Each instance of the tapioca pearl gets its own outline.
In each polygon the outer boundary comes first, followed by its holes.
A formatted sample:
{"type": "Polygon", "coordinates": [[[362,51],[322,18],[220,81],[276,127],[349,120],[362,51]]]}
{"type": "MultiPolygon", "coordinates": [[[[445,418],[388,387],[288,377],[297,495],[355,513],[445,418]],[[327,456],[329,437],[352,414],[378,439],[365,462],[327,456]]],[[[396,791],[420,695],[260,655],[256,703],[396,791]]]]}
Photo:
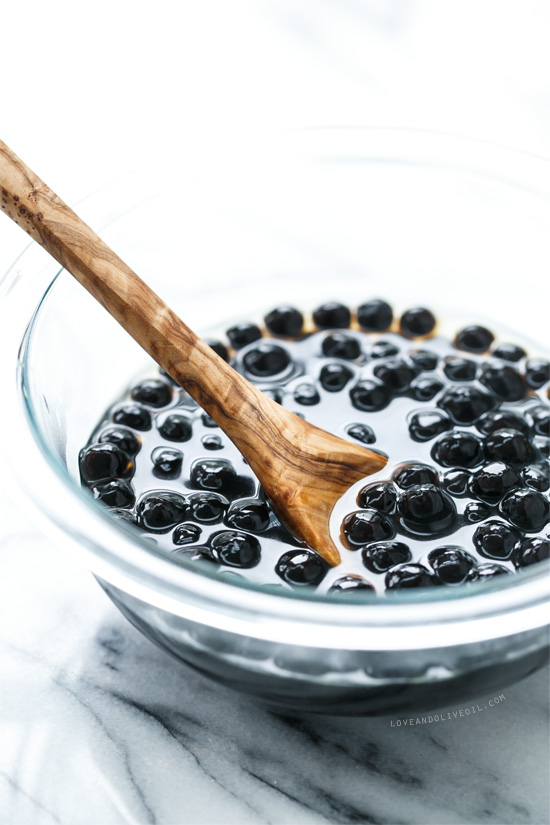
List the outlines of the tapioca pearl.
{"type": "Polygon", "coordinates": [[[432,401],[444,388],[442,382],[434,378],[428,378],[420,377],[413,381],[410,388],[410,393],[413,398],[422,402],[432,401]]]}
{"type": "Polygon", "coordinates": [[[469,486],[471,494],[475,497],[489,504],[498,504],[505,494],[519,485],[520,485],[520,477],[514,468],[503,462],[497,461],[487,463],[473,475],[469,486]]]}
{"type": "Polygon", "coordinates": [[[534,447],[542,457],[547,458],[550,456],[550,439],[538,436],[535,436],[532,443],[534,447]]]}
{"type": "Polygon", "coordinates": [[[293,549],[283,554],[279,559],[276,565],[275,570],[278,576],[291,585],[299,587],[314,587],[321,583],[327,573],[328,567],[321,557],[312,551],[304,549],[293,549]]]}
{"type": "Polygon", "coordinates": [[[329,595],[343,594],[344,595],[350,595],[367,592],[374,592],[374,586],[359,576],[353,575],[349,575],[337,579],[331,586],[328,591],[329,595]]]}
{"type": "Polygon", "coordinates": [[[157,425],[158,432],[166,440],[179,443],[187,442],[191,439],[193,432],[191,421],[187,417],[174,413],[163,418],[157,425]]]}
{"type": "Polygon", "coordinates": [[[411,350],[408,354],[409,360],[413,363],[414,367],[421,371],[432,371],[437,368],[439,361],[438,356],[434,353],[427,350],[411,350]]]}
{"type": "Polygon", "coordinates": [[[137,527],[135,517],[133,511],[130,509],[117,508],[113,508],[109,510],[109,515],[116,520],[125,524],[132,527],[137,527]]]}
{"type": "Polygon", "coordinates": [[[198,459],[193,464],[191,468],[190,481],[191,487],[208,491],[220,492],[224,493],[225,489],[235,481],[237,474],[235,468],[229,461],[222,459],[198,459]]]}
{"type": "Polygon", "coordinates": [[[398,499],[398,510],[403,526],[409,531],[419,536],[428,537],[449,530],[455,523],[457,515],[456,507],[452,499],[437,486],[430,484],[422,484],[406,490],[398,499]]]}
{"type": "Polygon", "coordinates": [[[426,336],[433,332],[436,323],[436,319],[430,310],[422,307],[416,307],[406,311],[401,317],[400,322],[400,330],[402,335],[412,338],[426,336]]]}
{"type": "Polygon", "coordinates": [[[331,363],[323,366],[320,372],[319,379],[321,385],[324,390],[328,392],[339,392],[346,386],[353,377],[353,372],[347,367],[343,365],[335,363],[331,363]]]}
{"type": "Polygon", "coordinates": [[[342,332],[335,332],[326,336],[322,343],[322,354],[326,357],[337,358],[347,360],[356,360],[361,354],[361,347],[359,341],[354,337],[342,332]]]}
{"type": "Polygon", "coordinates": [[[332,302],[326,302],[316,309],[313,313],[313,322],[320,330],[331,329],[341,329],[348,328],[351,322],[351,313],[349,308],[338,302],[330,301],[332,302]]]}
{"type": "Polygon", "coordinates": [[[302,331],[304,320],[302,313],[293,307],[287,305],[276,308],[266,315],[264,321],[269,332],[274,335],[284,337],[298,337],[302,331]]]}
{"type": "Polygon", "coordinates": [[[526,362],[525,371],[525,376],[527,384],[532,388],[537,389],[541,387],[550,380],[550,362],[542,359],[531,359],[526,362]]]}
{"type": "Polygon", "coordinates": [[[524,468],[521,472],[521,477],[525,485],[540,492],[546,492],[550,487],[550,474],[548,466],[541,464],[524,468]]]}
{"type": "Polygon", "coordinates": [[[529,439],[521,432],[514,429],[504,428],[492,432],[484,441],[484,449],[486,457],[492,461],[502,461],[516,468],[521,468],[532,463],[535,457],[535,451],[529,439]]]}
{"type": "Polygon", "coordinates": [[[386,574],[385,583],[387,591],[392,591],[402,589],[412,589],[430,587],[439,584],[436,578],[427,568],[420,564],[414,563],[409,563],[393,569],[386,574]]]}
{"type": "Polygon", "coordinates": [[[391,326],[393,319],[393,311],[390,305],[385,301],[378,299],[373,299],[360,305],[357,310],[357,319],[360,326],[365,330],[371,332],[380,332],[386,330],[391,326]]]}
{"type": "Polygon", "coordinates": [[[505,364],[494,364],[486,367],[481,371],[480,382],[496,396],[500,400],[510,402],[522,400],[526,396],[527,388],[524,379],[517,370],[510,366],[505,364]]]}
{"type": "Polygon", "coordinates": [[[349,393],[352,405],[359,410],[367,412],[376,412],[381,410],[388,406],[392,399],[392,391],[388,386],[380,382],[369,379],[364,379],[356,384],[351,388],[349,393]]]}
{"type": "Polygon", "coordinates": [[[474,567],[467,576],[467,582],[473,582],[482,581],[503,575],[509,574],[511,571],[500,565],[492,563],[494,564],[484,564],[474,567]]]}
{"type": "Polygon", "coordinates": [[[258,499],[249,499],[233,502],[230,506],[225,517],[225,523],[231,527],[256,533],[261,533],[270,527],[270,512],[265,502],[258,499]]]}
{"type": "Polygon", "coordinates": [[[252,323],[244,322],[235,325],[226,331],[226,334],[231,345],[236,351],[262,338],[262,334],[261,331],[257,325],[252,323]]]}
{"type": "Polygon", "coordinates": [[[442,397],[437,403],[450,417],[455,423],[466,425],[473,424],[483,415],[491,410],[495,405],[494,399],[486,393],[474,387],[468,386],[461,386],[448,389],[442,397]]]}
{"type": "Polygon", "coordinates": [[[480,555],[488,559],[506,560],[510,557],[515,546],[521,537],[518,530],[502,521],[492,520],[479,526],[476,530],[473,537],[473,544],[480,555]]]}
{"type": "Polygon", "coordinates": [[[226,362],[230,361],[229,360],[229,353],[226,345],[222,342],[216,339],[209,338],[205,338],[204,343],[208,345],[214,352],[226,362]]]}
{"type": "Polygon", "coordinates": [[[242,569],[248,569],[257,566],[261,558],[261,547],[259,541],[251,535],[234,531],[223,531],[211,537],[209,545],[213,558],[220,564],[242,569]]]}
{"type": "Polygon", "coordinates": [[[496,410],[482,415],[476,423],[476,429],[484,435],[488,435],[497,430],[504,429],[513,429],[518,430],[526,435],[530,433],[530,424],[521,416],[513,413],[500,410],[496,410]]]}
{"type": "Polygon", "coordinates": [[[467,382],[475,380],[477,372],[477,367],[476,363],[470,360],[458,357],[449,357],[445,359],[444,368],[444,372],[448,379],[455,382],[467,382]]]}
{"type": "Polygon", "coordinates": [[[409,463],[397,467],[392,474],[392,481],[402,489],[408,489],[414,486],[422,484],[430,484],[437,485],[439,480],[438,474],[434,467],[419,463],[409,463]]]}
{"type": "Polygon", "coordinates": [[[312,406],[317,405],[320,401],[320,396],[316,388],[313,384],[305,383],[301,383],[294,389],[293,398],[295,402],[303,406],[312,406]]]}
{"type": "Polygon", "coordinates": [[[491,356],[506,361],[516,363],[526,356],[525,350],[518,345],[505,343],[501,343],[494,347],[491,353],[491,356]]]}
{"type": "Polygon", "coordinates": [[[216,435],[206,435],[201,438],[201,443],[204,448],[210,451],[216,451],[224,448],[223,442],[220,436],[216,435]]]}
{"type": "Polygon", "coordinates": [[[450,495],[455,498],[462,498],[468,496],[468,490],[471,477],[467,471],[461,470],[450,470],[443,474],[441,482],[442,488],[450,495]]]}
{"type": "Polygon", "coordinates": [[[404,391],[408,389],[411,383],[417,375],[417,371],[400,359],[390,359],[376,365],[373,371],[375,376],[394,391],[404,391]]]}
{"type": "Polygon", "coordinates": [[[112,414],[112,419],[115,423],[140,431],[147,431],[151,429],[152,423],[151,415],[147,409],[137,404],[123,404],[114,410],[112,414]]]}
{"type": "Polygon", "coordinates": [[[373,509],[386,515],[390,515],[394,513],[396,509],[397,499],[396,491],[391,482],[377,482],[379,483],[370,484],[361,489],[357,497],[357,506],[364,508],[373,509]]]}
{"type": "Polygon", "coordinates": [[[188,518],[203,524],[212,524],[219,523],[223,518],[228,506],[228,501],[220,494],[203,492],[205,493],[197,493],[190,496],[187,503],[188,507],[187,514],[188,518]]]}
{"type": "Polygon", "coordinates": [[[91,491],[95,499],[100,501],[108,507],[127,508],[133,507],[135,500],[135,495],[132,487],[128,482],[121,480],[114,480],[110,481],[102,482],[91,487],[91,491]]]}
{"type": "Polygon", "coordinates": [[[451,428],[452,424],[447,415],[437,410],[428,410],[415,413],[411,416],[408,424],[410,437],[415,441],[420,442],[425,442],[431,440],[451,428]]]}
{"type": "Polygon", "coordinates": [[[99,440],[100,443],[109,443],[113,444],[129,456],[133,457],[141,450],[141,439],[129,430],[121,427],[116,428],[111,428],[101,433],[99,440]]]}
{"type": "Polygon", "coordinates": [[[88,484],[100,481],[112,480],[121,477],[128,477],[132,475],[134,468],[133,462],[126,453],[113,444],[109,443],[92,445],[81,452],[79,459],[79,466],[82,479],[88,484]]]}
{"type": "Polygon", "coordinates": [[[380,340],[373,344],[369,354],[372,359],[380,359],[395,356],[399,354],[399,348],[390,341],[380,340]]]}
{"type": "Polygon", "coordinates": [[[526,532],[536,532],[548,525],[550,513],[550,506],[547,498],[535,490],[521,488],[510,492],[503,498],[500,504],[500,510],[503,516],[509,520],[513,525],[526,532]]]}
{"type": "Polygon", "coordinates": [[[177,546],[197,543],[200,539],[202,532],[201,528],[198,525],[191,522],[184,522],[176,527],[172,535],[172,542],[177,546]]]}
{"type": "Polygon", "coordinates": [[[376,442],[376,436],[374,430],[367,425],[356,423],[346,426],[346,433],[351,437],[364,444],[372,444],[376,442]]]}
{"type": "Polygon", "coordinates": [[[158,379],[147,379],[142,381],[131,390],[131,398],[135,401],[154,408],[159,408],[164,407],[171,403],[173,395],[172,387],[166,382],[158,379]]]}
{"type": "Polygon", "coordinates": [[[153,492],[145,495],[137,504],[137,519],[139,526],[150,532],[166,533],[185,519],[187,510],[185,499],[181,495],[171,492],[153,492]]]}
{"type": "Polygon", "coordinates": [[[484,521],[492,515],[493,511],[487,504],[480,502],[470,502],[465,507],[463,515],[464,521],[469,524],[472,524],[484,521]]]}
{"type": "Polygon", "coordinates": [[[435,549],[428,554],[428,561],[434,571],[436,577],[442,584],[449,585],[458,585],[464,582],[469,574],[476,564],[475,558],[468,553],[461,547],[450,545],[446,545],[435,549]]]}
{"type": "Polygon", "coordinates": [[[531,537],[519,541],[514,549],[513,558],[513,562],[516,568],[521,568],[529,566],[536,563],[544,561],[550,558],[550,542],[547,538],[539,537],[531,537]]]}
{"type": "Polygon", "coordinates": [[[455,431],[442,436],[433,446],[431,452],[432,458],[442,466],[450,468],[471,469],[478,466],[483,460],[483,446],[481,440],[470,432],[455,431]]]}
{"type": "Polygon", "coordinates": [[[395,529],[390,521],[383,515],[375,510],[370,509],[351,513],[344,518],[342,527],[342,531],[351,549],[356,549],[372,542],[386,541],[392,539],[395,534],[395,529]]]}
{"type": "Polygon", "coordinates": [[[412,554],[409,547],[403,542],[397,541],[387,541],[370,544],[361,550],[362,564],[371,572],[376,574],[385,573],[396,565],[406,563],[412,559],[412,554]]]}
{"type": "Polygon", "coordinates": [[[180,476],[183,462],[183,453],[179,450],[160,448],[156,448],[153,452],[151,457],[153,464],[152,472],[155,477],[170,480],[174,480],[180,476]]]}
{"type": "Polygon", "coordinates": [[[213,429],[218,427],[217,423],[211,417],[209,414],[205,412],[201,414],[201,419],[203,426],[213,429]]]}
{"type": "Polygon", "coordinates": [[[494,335],[485,327],[478,325],[469,325],[458,332],[455,339],[455,344],[459,349],[470,352],[481,354],[489,350],[494,340],[494,335]]]}
{"type": "Polygon", "coordinates": [[[285,371],[291,363],[291,358],[289,352],[282,347],[276,344],[266,342],[260,344],[246,352],[243,358],[243,365],[246,371],[251,375],[257,378],[266,378],[275,376],[285,371]]]}

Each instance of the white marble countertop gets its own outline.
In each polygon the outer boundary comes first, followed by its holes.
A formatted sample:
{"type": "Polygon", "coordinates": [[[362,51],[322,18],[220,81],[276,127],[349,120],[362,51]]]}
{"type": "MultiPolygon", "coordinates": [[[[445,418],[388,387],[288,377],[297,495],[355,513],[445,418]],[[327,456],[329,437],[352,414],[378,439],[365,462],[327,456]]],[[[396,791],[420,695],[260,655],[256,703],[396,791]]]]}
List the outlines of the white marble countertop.
{"type": "Polygon", "coordinates": [[[486,697],[487,712],[411,728],[397,727],[395,718],[292,717],[271,712],[185,668],[156,648],[123,619],[87,571],[28,525],[25,516],[4,501],[0,509],[3,536],[0,546],[0,818],[1,825],[114,825],[119,823],[183,825],[362,823],[548,823],[549,727],[548,668],[503,691],[504,698],[490,706],[486,697]]]}

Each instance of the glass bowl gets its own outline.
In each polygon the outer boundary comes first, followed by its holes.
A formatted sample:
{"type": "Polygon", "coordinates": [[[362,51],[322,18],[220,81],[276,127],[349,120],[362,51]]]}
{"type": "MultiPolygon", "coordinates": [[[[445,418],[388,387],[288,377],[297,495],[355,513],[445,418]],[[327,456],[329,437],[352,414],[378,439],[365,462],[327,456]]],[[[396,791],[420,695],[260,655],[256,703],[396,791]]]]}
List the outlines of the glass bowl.
{"type": "MultiPolygon", "coordinates": [[[[125,616],[153,641],[202,673],[279,707],[330,713],[377,713],[462,703],[521,678],[547,661],[549,565],[544,562],[519,574],[466,588],[439,588],[359,604],[271,592],[240,582],[231,583],[151,546],[93,502],[78,482],[78,452],[106,408],[149,362],[144,353],[67,273],[32,243],[1,281],[2,385],[5,391],[4,481],[21,492],[54,539],[78,552],[125,616]]],[[[175,168],[143,170],[91,195],[77,211],[197,332],[235,318],[245,319],[285,301],[311,310],[324,299],[342,299],[353,305],[376,295],[401,307],[424,304],[456,326],[488,315],[496,332],[510,325],[530,334],[529,353],[540,352],[546,311],[541,295],[549,267],[550,170],[547,161],[491,144],[435,133],[377,129],[327,129],[287,133],[200,164],[191,159],[175,168]]]]}

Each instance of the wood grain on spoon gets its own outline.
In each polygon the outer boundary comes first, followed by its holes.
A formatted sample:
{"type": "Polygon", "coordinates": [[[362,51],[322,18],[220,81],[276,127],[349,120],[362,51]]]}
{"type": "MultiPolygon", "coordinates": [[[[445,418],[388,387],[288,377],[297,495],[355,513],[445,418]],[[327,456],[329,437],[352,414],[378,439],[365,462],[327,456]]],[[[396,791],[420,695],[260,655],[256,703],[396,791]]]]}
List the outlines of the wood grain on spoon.
{"type": "Polygon", "coordinates": [[[214,420],[236,445],[261,483],[277,514],[294,535],[314,549],[331,565],[339,564],[340,555],[329,533],[329,520],[334,504],[353,483],[381,469],[386,463],[386,458],[365,448],[352,444],[308,423],[270,399],[227,364],[182,321],[93,231],[0,140],[0,208],[43,247],[86,288],[162,368],[173,377],[214,420]]]}

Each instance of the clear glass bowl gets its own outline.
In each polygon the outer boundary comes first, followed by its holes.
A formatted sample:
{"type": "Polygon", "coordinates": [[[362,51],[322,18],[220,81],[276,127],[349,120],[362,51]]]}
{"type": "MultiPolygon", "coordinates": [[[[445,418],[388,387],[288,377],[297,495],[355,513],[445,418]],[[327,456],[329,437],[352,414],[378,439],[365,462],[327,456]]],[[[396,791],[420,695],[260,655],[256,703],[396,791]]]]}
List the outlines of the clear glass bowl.
{"type": "MultiPolygon", "coordinates": [[[[34,244],[23,253],[1,282],[2,385],[5,390],[4,479],[33,505],[48,533],[79,552],[120,610],[151,639],[187,663],[218,680],[280,706],[332,713],[373,713],[444,705],[498,689],[542,665],[547,660],[549,565],[543,563],[518,575],[463,589],[443,588],[361,604],[271,593],[240,583],[230,583],[150,546],[113,519],[79,487],[77,454],[107,406],[149,361],[142,351],[69,275],[34,244]]],[[[266,143],[196,166],[141,171],[93,194],[77,211],[198,332],[237,317],[245,319],[284,300],[311,309],[324,299],[339,298],[355,305],[371,296],[383,296],[399,307],[427,305],[453,325],[471,321],[480,315],[500,319],[495,331],[508,324],[543,340],[545,315],[542,292],[549,268],[550,168],[546,161],[494,145],[435,133],[377,129],[329,129],[281,134],[266,143]]],[[[540,344],[528,342],[530,352],[541,352],[540,344]]]]}

